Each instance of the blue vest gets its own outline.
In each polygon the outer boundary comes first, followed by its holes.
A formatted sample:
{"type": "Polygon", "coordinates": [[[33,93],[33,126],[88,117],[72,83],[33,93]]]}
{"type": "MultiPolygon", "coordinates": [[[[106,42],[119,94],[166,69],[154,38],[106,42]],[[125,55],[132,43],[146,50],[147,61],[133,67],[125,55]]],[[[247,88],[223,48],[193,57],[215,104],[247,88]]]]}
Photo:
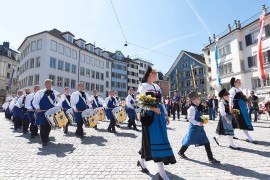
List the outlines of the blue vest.
{"type": "MultiPolygon", "coordinates": [[[[127,107],[126,110],[129,118],[134,118],[136,114],[135,115],[135,110],[129,107],[127,107]]],[[[130,104],[133,105],[134,103],[133,99],[132,101],[131,99],[130,104]]]]}
{"type": "Polygon", "coordinates": [[[91,105],[92,105],[93,109],[97,108],[98,107],[104,107],[100,104],[99,104],[98,100],[98,96],[94,96],[95,99],[97,103],[97,106],[94,100],[91,105]]]}
{"type": "MultiPolygon", "coordinates": [[[[27,113],[28,115],[29,123],[34,124],[35,123],[34,112],[34,111],[28,111],[27,113]]],[[[34,97],[31,101],[31,105],[33,109],[34,110],[36,109],[34,107],[33,104],[34,97]]]]}
{"type": "MultiPolygon", "coordinates": [[[[45,92],[39,103],[40,109],[43,110],[48,110],[54,107],[54,106],[50,101],[47,95],[46,96],[45,92]]],[[[45,113],[47,111],[41,111],[43,112],[36,113],[37,117],[36,122],[37,125],[47,125],[48,123],[47,118],[46,120],[45,113]]],[[[53,101],[55,100],[55,96],[53,92],[50,96],[53,101]]]]}
{"type": "MultiPolygon", "coordinates": [[[[87,109],[88,108],[86,104],[82,98],[83,97],[85,100],[86,98],[85,94],[84,96],[81,97],[81,96],[79,96],[79,100],[76,105],[76,109],[79,111],[83,111],[87,109]]],[[[75,117],[75,121],[76,123],[80,123],[82,122],[82,118],[81,113],[83,112],[74,112],[75,117]]]]}
{"type": "Polygon", "coordinates": [[[110,119],[114,118],[114,117],[112,113],[112,109],[116,107],[113,103],[116,103],[116,101],[114,97],[113,98],[112,96],[108,102],[107,107],[110,108],[105,110],[107,118],[110,119]]]}
{"type": "MultiPolygon", "coordinates": [[[[67,100],[68,102],[68,99],[65,99],[62,103],[62,107],[64,112],[66,113],[67,110],[71,108],[72,107],[68,104],[67,100]]],[[[65,94],[65,96],[66,96],[66,95],[65,94]]]]}

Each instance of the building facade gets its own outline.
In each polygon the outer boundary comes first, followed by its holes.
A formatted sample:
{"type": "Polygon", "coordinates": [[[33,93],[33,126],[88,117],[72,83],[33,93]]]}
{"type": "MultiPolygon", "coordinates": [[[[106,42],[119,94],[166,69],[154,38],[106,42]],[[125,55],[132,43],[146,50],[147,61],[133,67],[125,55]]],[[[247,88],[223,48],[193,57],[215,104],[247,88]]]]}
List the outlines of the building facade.
{"type": "Polygon", "coordinates": [[[233,26],[229,25],[227,31],[217,37],[209,38],[209,43],[203,50],[206,57],[211,59],[211,69],[212,69],[210,78],[212,86],[216,89],[216,95],[221,88],[218,86],[217,79],[217,70],[215,62],[215,39],[219,38],[218,39],[217,50],[218,48],[218,65],[222,86],[230,90],[230,79],[234,77],[241,80],[242,84],[241,88],[243,89],[244,93],[248,95],[250,91],[254,91],[258,94],[266,94],[267,91],[269,91],[270,83],[269,75],[270,73],[270,27],[270,11],[263,6],[263,11],[267,11],[266,12],[264,27],[262,37],[262,42],[263,56],[265,72],[267,76],[267,80],[265,81],[260,80],[258,70],[257,64],[258,60],[257,55],[257,48],[259,29],[259,18],[262,12],[260,12],[253,16],[243,23],[239,23],[241,22],[236,20],[233,26]]]}
{"type": "Polygon", "coordinates": [[[63,92],[64,87],[70,87],[71,91],[72,92],[76,91],[78,82],[83,82],[85,86],[85,91],[92,94],[92,90],[97,89],[102,97],[106,97],[106,92],[111,88],[110,84],[111,80],[111,65],[112,63],[109,57],[109,53],[90,43],[86,44],[86,41],[82,39],[75,39],[73,34],[69,32],[62,32],[56,29],[45,31],[26,37],[22,44],[18,49],[22,53],[22,58],[20,62],[20,75],[19,79],[20,89],[24,89],[27,87],[32,89],[34,85],[39,84],[44,89],[44,80],[49,78],[53,80],[53,88],[59,92],[63,92]]]}
{"type": "Polygon", "coordinates": [[[133,88],[135,92],[136,91],[137,91],[139,84],[139,63],[138,63],[127,57],[126,59],[125,57],[125,62],[129,63],[128,64],[127,70],[128,78],[128,89],[133,88]]]}
{"type": "Polygon", "coordinates": [[[169,89],[170,83],[164,76],[162,72],[158,72],[158,79],[154,82],[160,87],[162,95],[161,93],[161,95],[165,97],[170,96],[169,89]]]}
{"type": "Polygon", "coordinates": [[[18,86],[19,68],[20,54],[16,51],[10,48],[10,46],[9,42],[3,42],[3,43],[0,47],[0,104],[2,104],[2,102],[6,96],[13,96],[17,94],[18,86]]]}
{"type": "Polygon", "coordinates": [[[139,83],[141,83],[141,81],[147,69],[148,65],[153,66],[153,64],[149,61],[144,60],[140,58],[136,58],[132,61],[139,63],[138,70],[139,83]]]}
{"type": "Polygon", "coordinates": [[[207,91],[206,93],[207,86],[205,73],[207,69],[206,68],[205,60],[203,56],[186,51],[181,51],[181,52],[170,68],[166,75],[169,79],[170,83],[170,87],[169,92],[171,97],[173,96],[173,92],[176,90],[178,91],[180,96],[187,96],[187,95],[190,91],[195,90],[199,92],[201,92],[203,98],[207,97],[207,91]],[[194,78],[193,80],[193,76],[194,74],[194,78]]]}

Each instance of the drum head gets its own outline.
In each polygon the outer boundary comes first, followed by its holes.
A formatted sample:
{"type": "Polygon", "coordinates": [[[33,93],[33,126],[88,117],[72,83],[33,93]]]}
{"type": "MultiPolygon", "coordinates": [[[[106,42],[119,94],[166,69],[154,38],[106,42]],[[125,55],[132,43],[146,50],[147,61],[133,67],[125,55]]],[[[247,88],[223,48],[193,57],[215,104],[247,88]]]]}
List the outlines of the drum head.
{"type": "Polygon", "coordinates": [[[56,114],[61,111],[61,107],[54,107],[50,109],[45,112],[45,116],[51,116],[55,114],[56,114]]]}
{"type": "Polygon", "coordinates": [[[66,114],[72,114],[73,112],[73,110],[74,109],[70,108],[66,111],[66,114]]]}
{"type": "Polygon", "coordinates": [[[82,115],[82,117],[87,119],[89,117],[94,115],[94,110],[90,109],[87,109],[83,111],[81,115],[82,115]]]}
{"type": "Polygon", "coordinates": [[[112,111],[113,114],[118,112],[122,110],[122,107],[115,107],[112,111]]]}

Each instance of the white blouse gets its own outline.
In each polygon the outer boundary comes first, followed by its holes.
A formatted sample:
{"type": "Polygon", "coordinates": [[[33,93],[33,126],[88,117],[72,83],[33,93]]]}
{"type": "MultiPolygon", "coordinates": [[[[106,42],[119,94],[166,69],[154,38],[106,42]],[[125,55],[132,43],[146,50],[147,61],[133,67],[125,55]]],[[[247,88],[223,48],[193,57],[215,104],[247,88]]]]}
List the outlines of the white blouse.
{"type": "MultiPolygon", "coordinates": [[[[138,96],[139,97],[140,94],[146,95],[146,92],[160,92],[160,96],[161,94],[161,90],[159,86],[157,84],[153,83],[152,85],[146,82],[147,83],[142,83],[138,88],[137,93],[137,97],[136,97],[139,102],[138,96]]],[[[161,101],[163,109],[166,115],[167,115],[167,112],[165,107],[162,101],[161,101]]]]}
{"type": "MultiPolygon", "coordinates": [[[[71,94],[71,97],[70,102],[71,106],[75,111],[76,107],[76,103],[77,104],[79,100],[79,96],[81,96],[81,93],[79,91],[75,91],[75,92],[71,94]]],[[[86,92],[85,91],[86,100],[85,98],[85,102],[88,106],[90,103],[90,97],[88,93],[86,92]]]]}
{"type": "Polygon", "coordinates": [[[226,115],[225,108],[225,102],[223,98],[219,103],[219,107],[218,105],[221,116],[225,116],[226,115]]]}
{"type": "Polygon", "coordinates": [[[134,109],[134,106],[130,103],[132,99],[135,104],[135,101],[133,97],[129,94],[126,98],[125,101],[127,107],[133,109],[134,109]]]}
{"type": "Polygon", "coordinates": [[[25,102],[25,106],[28,110],[32,110],[33,108],[31,105],[31,101],[33,100],[35,93],[32,93],[28,95],[27,94],[25,102]]]}
{"type": "MultiPolygon", "coordinates": [[[[44,89],[37,91],[35,95],[34,94],[34,98],[33,103],[32,103],[35,108],[36,109],[40,109],[39,102],[40,104],[40,101],[44,95],[44,94],[47,89],[44,89]]],[[[59,93],[56,91],[52,89],[51,89],[53,92],[55,96],[55,100],[56,100],[58,99],[57,96],[59,93]]],[[[53,105],[55,106],[56,105],[56,101],[54,101],[53,105]]]]}
{"type": "Polygon", "coordinates": [[[235,96],[237,92],[241,92],[243,91],[239,88],[232,87],[229,91],[230,95],[229,96],[229,106],[232,107],[233,107],[233,103],[234,97],[235,96]]]}
{"type": "Polygon", "coordinates": [[[192,123],[194,125],[198,125],[199,127],[200,124],[201,123],[195,120],[196,111],[196,107],[194,106],[190,106],[187,111],[187,118],[191,124],[192,123]]]}

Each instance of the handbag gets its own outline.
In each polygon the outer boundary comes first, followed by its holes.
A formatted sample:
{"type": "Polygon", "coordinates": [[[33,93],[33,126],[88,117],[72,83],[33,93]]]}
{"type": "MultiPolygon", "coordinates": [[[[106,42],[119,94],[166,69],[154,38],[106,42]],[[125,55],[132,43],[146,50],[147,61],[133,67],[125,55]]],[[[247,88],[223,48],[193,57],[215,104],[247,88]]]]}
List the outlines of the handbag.
{"type": "Polygon", "coordinates": [[[142,125],[146,126],[150,126],[152,123],[154,119],[154,113],[153,111],[149,111],[144,109],[142,109],[140,113],[140,120],[142,124],[142,125]]]}

